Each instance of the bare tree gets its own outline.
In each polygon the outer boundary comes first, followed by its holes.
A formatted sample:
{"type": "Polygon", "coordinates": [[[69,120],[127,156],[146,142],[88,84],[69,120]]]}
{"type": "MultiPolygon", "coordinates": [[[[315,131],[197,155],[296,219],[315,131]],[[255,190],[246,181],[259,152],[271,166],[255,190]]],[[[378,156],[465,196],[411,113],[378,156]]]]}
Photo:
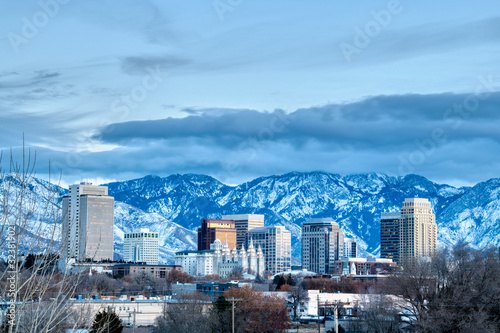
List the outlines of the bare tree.
{"type": "Polygon", "coordinates": [[[61,192],[50,182],[40,180],[35,177],[35,155],[28,149],[23,148],[20,162],[16,162],[12,150],[7,161],[0,154],[0,249],[5,249],[3,255],[6,259],[6,264],[0,272],[0,280],[5,287],[0,290],[0,297],[9,303],[4,328],[8,332],[60,332],[66,327],[74,327],[76,320],[68,321],[73,314],[67,299],[74,291],[79,279],[73,276],[62,274],[57,270],[57,265],[59,246],[61,217],[60,200],[61,192]],[[38,256],[27,256],[36,253],[43,253],[38,256]]]}
{"type": "Polygon", "coordinates": [[[374,293],[362,294],[358,316],[364,330],[363,331],[367,333],[390,333],[399,331],[400,322],[398,314],[399,310],[397,299],[388,295],[374,293]]]}
{"type": "Polygon", "coordinates": [[[224,292],[224,297],[228,300],[234,301],[235,327],[235,332],[278,333],[284,332],[289,328],[291,324],[287,308],[285,302],[281,297],[264,295],[262,291],[257,291],[247,285],[240,288],[230,288],[224,292]]]}
{"type": "Polygon", "coordinates": [[[426,332],[467,332],[471,331],[490,332],[498,332],[500,328],[500,279],[500,264],[497,249],[493,248],[483,249],[474,249],[464,242],[459,242],[451,249],[440,251],[437,256],[430,261],[420,261],[412,265],[405,267],[404,271],[388,279],[390,292],[402,298],[404,302],[403,310],[414,330],[426,332]]]}
{"type": "Polygon", "coordinates": [[[298,318],[298,314],[297,312],[299,308],[309,301],[308,291],[306,290],[301,286],[293,286],[290,290],[288,296],[288,306],[292,309],[293,313],[293,320],[297,320],[298,318]]]}
{"type": "Polygon", "coordinates": [[[237,266],[233,268],[229,276],[229,279],[232,280],[241,280],[243,276],[244,272],[243,267],[241,266],[237,266]]]}
{"type": "Polygon", "coordinates": [[[204,333],[210,330],[212,314],[212,304],[209,298],[199,292],[192,295],[185,295],[178,300],[177,303],[165,303],[162,315],[158,317],[155,321],[157,327],[155,331],[162,333],[204,333]]]}

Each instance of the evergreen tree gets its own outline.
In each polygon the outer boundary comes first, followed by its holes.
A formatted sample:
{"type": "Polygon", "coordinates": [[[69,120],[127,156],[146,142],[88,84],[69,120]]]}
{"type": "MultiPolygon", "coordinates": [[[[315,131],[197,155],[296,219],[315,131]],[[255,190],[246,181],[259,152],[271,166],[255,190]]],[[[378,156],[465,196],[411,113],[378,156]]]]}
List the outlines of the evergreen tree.
{"type": "Polygon", "coordinates": [[[295,286],[296,284],[295,278],[290,274],[288,274],[286,280],[286,284],[290,285],[291,286],[295,286]]]}
{"type": "Polygon", "coordinates": [[[215,309],[220,313],[224,312],[230,309],[231,309],[232,305],[231,302],[226,301],[226,298],[223,296],[219,296],[217,300],[214,303],[215,309]]]}
{"type": "Polygon", "coordinates": [[[91,329],[91,333],[121,333],[123,329],[123,326],[119,317],[113,310],[108,311],[104,309],[95,315],[93,324],[91,329]],[[109,326],[109,331],[108,329],[109,326]]]}
{"type": "Polygon", "coordinates": [[[283,285],[287,284],[287,282],[283,275],[280,275],[280,277],[277,284],[276,290],[280,290],[283,285]]]}
{"type": "Polygon", "coordinates": [[[212,331],[219,333],[231,333],[231,310],[232,306],[231,302],[228,302],[224,296],[219,296],[217,300],[214,303],[214,320],[212,323],[212,331]]]}

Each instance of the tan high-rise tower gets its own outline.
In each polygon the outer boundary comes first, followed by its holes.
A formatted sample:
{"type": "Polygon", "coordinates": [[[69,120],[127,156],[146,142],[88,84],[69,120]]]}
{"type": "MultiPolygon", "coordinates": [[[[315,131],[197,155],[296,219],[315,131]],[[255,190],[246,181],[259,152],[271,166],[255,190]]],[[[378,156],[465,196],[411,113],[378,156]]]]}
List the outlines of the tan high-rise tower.
{"type": "Polygon", "coordinates": [[[416,259],[426,257],[433,257],[437,251],[437,226],[431,204],[428,199],[418,198],[407,198],[403,203],[399,225],[399,262],[402,264],[412,264],[416,259]]]}
{"type": "Polygon", "coordinates": [[[67,259],[73,258],[79,261],[90,259],[99,261],[102,260],[113,260],[113,248],[114,202],[114,198],[108,195],[108,186],[97,186],[90,183],[83,182],[77,185],[70,185],[68,194],[63,199],[63,220],[62,245],[63,257],[67,259]]]}

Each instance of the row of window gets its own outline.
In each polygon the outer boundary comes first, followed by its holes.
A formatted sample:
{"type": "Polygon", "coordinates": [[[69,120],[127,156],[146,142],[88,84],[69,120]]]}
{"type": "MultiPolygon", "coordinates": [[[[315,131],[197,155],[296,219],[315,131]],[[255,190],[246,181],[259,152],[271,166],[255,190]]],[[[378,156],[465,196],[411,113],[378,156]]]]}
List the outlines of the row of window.
{"type": "Polygon", "coordinates": [[[124,238],[141,238],[145,237],[154,238],[158,238],[158,234],[156,233],[136,233],[132,234],[126,234],[125,233],[124,238]]]}

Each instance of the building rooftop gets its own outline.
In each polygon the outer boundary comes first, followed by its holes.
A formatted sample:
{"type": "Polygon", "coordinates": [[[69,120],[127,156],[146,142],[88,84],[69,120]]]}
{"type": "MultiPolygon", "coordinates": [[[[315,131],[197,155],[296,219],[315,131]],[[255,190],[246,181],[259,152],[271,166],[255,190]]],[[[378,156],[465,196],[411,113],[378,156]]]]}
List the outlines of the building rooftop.
{"type": "Polygon", "coordinates": [[[280,229],[283,231],[289,231],[283,226],[266,226],[264,227],[260,227],[251,229],[246,233],[257,233],[264,232],[270,229],[280,229]]]}
{"type": "Polygon", "coordinates": [[[400,218],[401,214],[400,212],[382,212],[381,215],[381,219],[387,219],[400,218]]]}
{"type": "Polygon", "coordinates": [[[327,217],[329,218],[311,218],[308,220],[302,223],[303,224],[312,224],[325,225],[329,225],[334,224],[338,225],[338,223],[333,220],[334,219],[327,217]]]}

